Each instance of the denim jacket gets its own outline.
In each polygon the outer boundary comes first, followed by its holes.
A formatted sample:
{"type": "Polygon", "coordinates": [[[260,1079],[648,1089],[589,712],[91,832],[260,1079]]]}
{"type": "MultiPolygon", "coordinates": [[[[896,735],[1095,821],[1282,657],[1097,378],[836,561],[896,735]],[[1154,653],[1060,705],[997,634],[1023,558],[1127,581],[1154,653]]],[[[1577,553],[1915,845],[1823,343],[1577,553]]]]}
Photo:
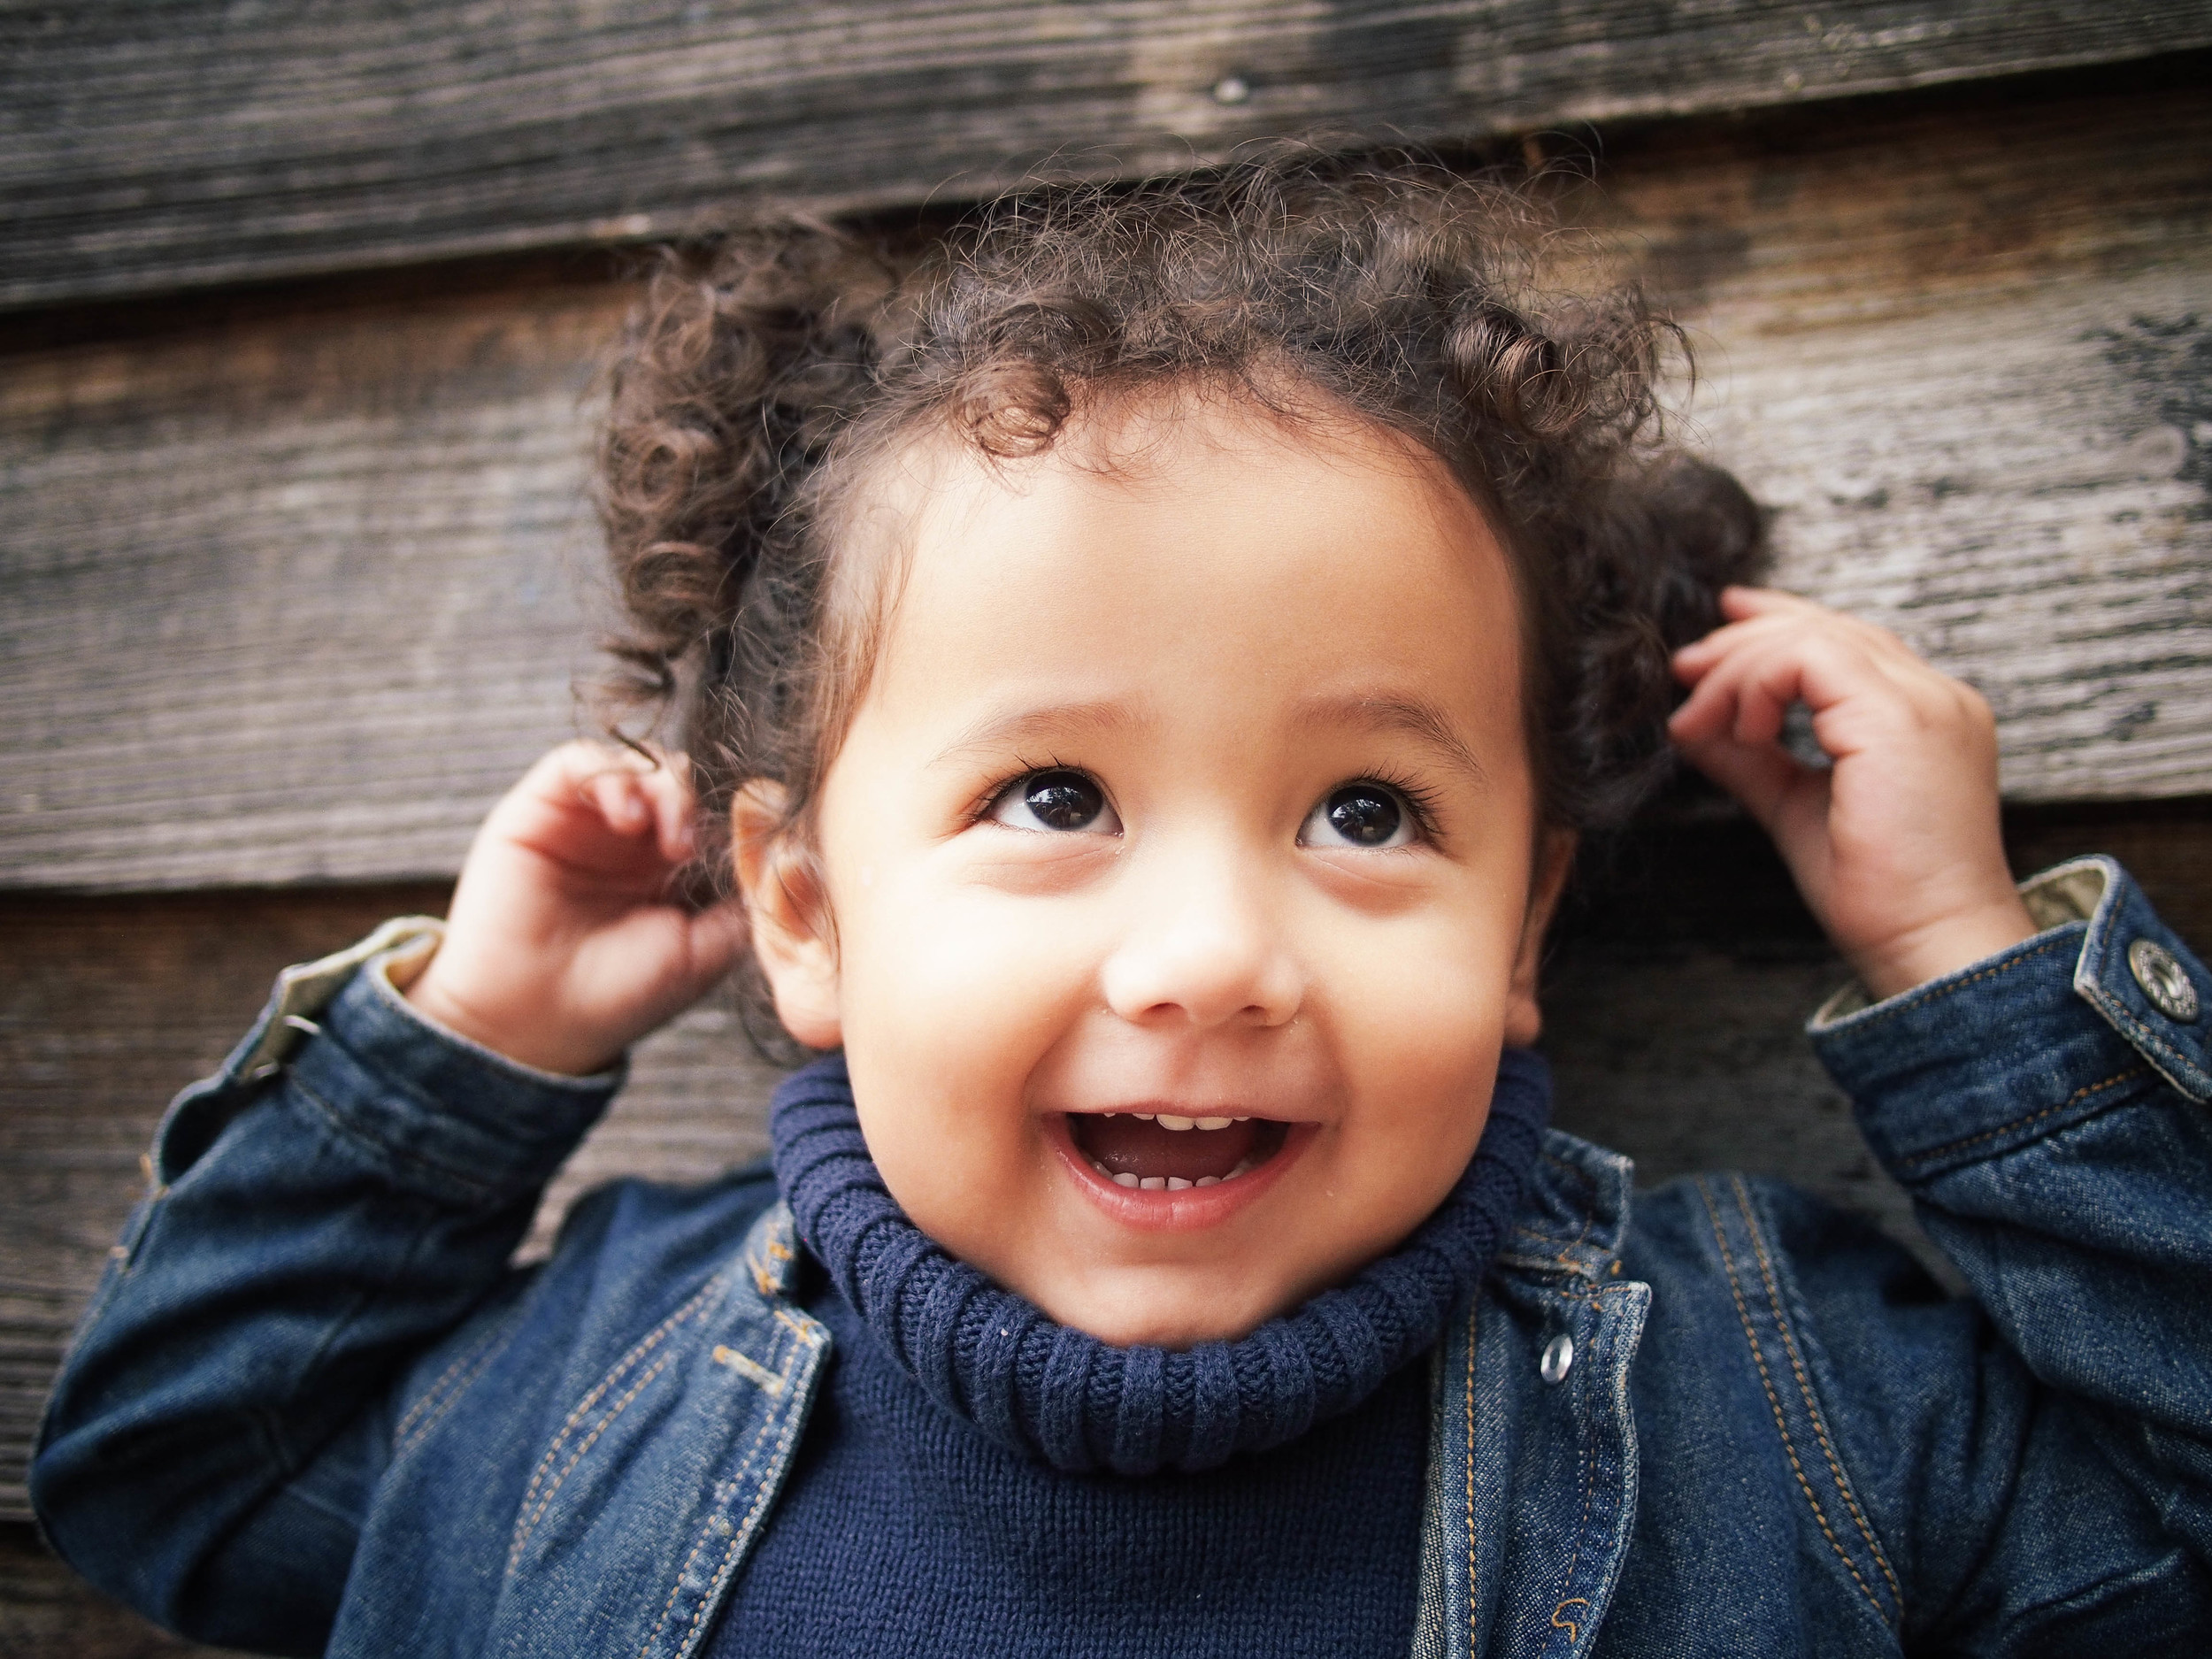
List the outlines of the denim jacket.
{"type": "MultiPolygon", "coordinates": [[[[1554,1132],[1513,1240],[1432,1355],[1433,1416],[1415,1653],[1420,1655],[2190,1652],[2212,1631],[2212,980],[2108,860],[2082,860],[2024,888],[2046,933],[1970,968],[1873,1006],[1841,997],[1815,1018],[1812,1037],[1882,1157],[1974,1293],[1954,1300],[1871,1229],[1776,1184],[1717,1175],[1632,1198],[1625,1159],[1554,1132]]],[[[50,1402],[31,1488],[49,1538],[93,1582],[176,1630],[234,1646],[345,1655],[677,1655],[699,1652],[786,1479],[828,1355],[827,1333],[791,1301],[792,1222],[762,1167],[690,1189],[622,1181],[580,1203],[547,1263],[510,1263],[541,1188],[616,1082],[536,1074],[426,1026],[394,994],[387,973],[430,936],[396,923],[353,950],[286,973],[262,1018],[219,1073],[179,1097],[158,1133],[152,1188],[132,1218],[50,1402]]]]}

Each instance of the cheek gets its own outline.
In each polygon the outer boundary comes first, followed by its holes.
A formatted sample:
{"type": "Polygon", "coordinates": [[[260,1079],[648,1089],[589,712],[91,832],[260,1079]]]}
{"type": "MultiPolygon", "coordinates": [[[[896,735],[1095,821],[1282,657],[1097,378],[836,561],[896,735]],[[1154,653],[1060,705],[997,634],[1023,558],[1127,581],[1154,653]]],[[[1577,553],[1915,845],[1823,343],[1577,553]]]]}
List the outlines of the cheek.
{"type": "Polygon", "coordinates": [[[1501,905],[1464,903],[1440,907],[1344,943],[1330,978],[1330,997],[1340,1065],[1362,1106],[1376,1156],[1367,1171],[1379,1188],[1404,1189],[1417,1208],[1440,1195],[1457,1156],[1473,1147],[1502,1044],[1518,924],[1518,910],[1501,905]]]}
{"type": "Polygon", "coordinates": [[[1092,957],[1078,931],[1039,916],[1036,905],[969,888],[915,881],[872,892],[845,939],[841,965],[849,1047],[879,1048],[934,1059],[964,1073],[1002,1075],[1025,1068],[1040,1046],[1049,1042],[1094,977],[1092,957]]]}
{"type": "Polygon", "coordinates": [[[869,1144],[888,1187],[916,1222],[957,1255],[991,1260],[994,1238],[1025,1225],[1050,1153],[1027,1101],[1030,1080],[1041,1059],[1092,999],[1080,941],[1066,930],[1040,926],[1033,907],[977,891],[918,881],[871,887],[841,921],[841,993],[848,1061],[869,1144]]]}
{"type": "Polygon", "coordinates": [[[1392,1124],[1432,1128],[1463,1113],[1494,1073],[1502,1036],[1507,967],[1486,953],[1468,950],[1466,941],[1430,939],[1427,950],[1407,949],[1381,956],[1338,998],[1340,1024],[1348,1049],[1343,1059],[1358,1088],[1392,1124]]]}

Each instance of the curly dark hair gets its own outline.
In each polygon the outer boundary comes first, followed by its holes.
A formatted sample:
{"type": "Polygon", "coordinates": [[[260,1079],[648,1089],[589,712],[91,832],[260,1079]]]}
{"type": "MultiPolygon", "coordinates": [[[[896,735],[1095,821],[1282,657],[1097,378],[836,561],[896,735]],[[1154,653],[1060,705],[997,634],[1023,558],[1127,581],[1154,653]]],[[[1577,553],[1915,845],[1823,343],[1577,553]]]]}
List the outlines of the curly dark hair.
{"type": "Polygon", "coordinates": [[[885,456],[924,435],[948,434],[989,457],[1026,457],[1050,448],[1084,399],[1197,381],[1229,386],[1294,418],[1320,405],[1407,434],[1446,463],[1502,533],[1524,603],[1528,746],[1545,822],[1585,832],[1620,826],[1667,768],[1668,651],[1716,624],[1717,588],[1755,575],[1763,560],[1763,517],[1732,477],[1663,447],[1655,386],[1674,330],[1629,286],[1593,297],[1540,291],[1533,278],[1551,227],[1527,191],[1421,158],[1300,150],[1130,186],[1061,186],[1004,196],[916,250],[795,215],[753,222],[665,256],[615,365],[600,459],[602,511],[627,617],[615,692],[631,714],[680,718],[700,788],[703,856],[725,871],[731,795],[754,777],[783,785],[789,826],[803,824],[872,660],[869,614],[841,561],[841,517],[885,456]]]}

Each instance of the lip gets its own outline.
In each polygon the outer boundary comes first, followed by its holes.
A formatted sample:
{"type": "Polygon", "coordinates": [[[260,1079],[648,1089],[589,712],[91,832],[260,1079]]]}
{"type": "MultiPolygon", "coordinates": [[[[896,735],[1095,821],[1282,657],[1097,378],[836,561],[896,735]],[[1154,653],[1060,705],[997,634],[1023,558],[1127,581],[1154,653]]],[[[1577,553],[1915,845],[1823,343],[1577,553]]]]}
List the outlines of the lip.
{"type": "Polygon", "coordinates": [[[1261,1199],[1318,1134],[1320,1125],[1310,1122],[1289,1123],[1282,1147],[1263,1164],[1241,1176],[1212,1187],[1171,1191],[1122,1187],[1100,1174],[1075,1145],[1066,1112],[1048,1116],[1048,1137],[1079,1191],[1117,1223],[1139,1230],[1161,1233],[1197,1232],[1219,1225],[1261,1199]]]}

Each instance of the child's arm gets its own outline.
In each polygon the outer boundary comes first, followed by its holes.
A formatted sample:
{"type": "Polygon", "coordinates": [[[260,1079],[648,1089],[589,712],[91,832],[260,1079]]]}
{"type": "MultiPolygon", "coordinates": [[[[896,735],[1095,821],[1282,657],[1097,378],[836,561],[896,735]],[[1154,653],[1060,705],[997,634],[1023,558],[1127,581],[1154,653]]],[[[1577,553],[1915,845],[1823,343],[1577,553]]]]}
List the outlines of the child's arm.
{"type": "MultiPolygon", "coordinates": [[[[472,849],[442,947],[409,987],[438,1025],[427,1025],[397,994],[437,935],[435,923],[392,923],[358,948],[285,974],[258,1023],[219,1074],[180,1094],[156,1137],[151,1188],[126,1230],[50,1398],[30,1480],[35,1502],[53,1543],[87,1578],[165,1624],[225,1645],[316,1652],[326,1637],[377,1481],[476,1375],[488,1343],[537,1283],[509,1264],[546,1182],[613,1093],[623,1047],[698,995],[728,963],[740,927],[728,910],[695,915],[664,900],[668,879],[688,849],[688,789],[675,765],[577,745],[550,754],[499,804],[472,849]]],[[[529,1322],[544,1362],[523,1369],[549,1396],[560,1382],[565,1327],[538,1308],[529,1322]]],[[[525,1432],[549,1408],[510,1383],[501,1407],[525,1432]]],[[[514,1471],[488,1459],[470,1494],[486,1491],[514,1471]]]]}
{"type": "Polygon", "coordinates": [[[2014,887],[2000,837],[1994,719],[1973,688],[1936,672],[1887,631],[1781,592],[1730,588],[1721,601],[1731,623],[1676,654],[1676,673],[1694,688],[1671,723],[1674,740],[1691,761],[1736,796],[1775,839],[1809,907],[1875,997],[1890,996],[2027,938],[2038,931],[2014,887]],[[1786,710],[1799,701],[1811,709],[1815,735],[1833,765],[1817,769],[1797,761],[1778,741],[1786,710]]]}
{"type": "Polygon", "coordinates": [[[2212,979],[2109,860],[2077,860],[2015,893],[1999,841],[1991,718],[1978,696],[1920,664],[1888,634],[1787,595],[1733,590],[1724,603],[1733,621],[1677,657],[1694,689],[1674,722],[1684,749],[1770,828],[1809,903],[1878,1000],[1839,996],[1812,1026],[1819,1056],[1849,1094],[1872,1149],[1913,1196],[1919,1220],[1963,1273],[1980,1307],[1943,1304],[1893,1272],[1881,1277],[1810,1220],[1788,1241],[1822,1347],[1802,1355],[1852,1444],[1838,1445],[1895,1578],[1874,1595],[1911,1639],[1966,1652],[2162,1651],[2212,1607],[2212,979]],[[1790,700],[1808,703],[1832,772],[1801,766],[1773,742],[1790,700]]]}

